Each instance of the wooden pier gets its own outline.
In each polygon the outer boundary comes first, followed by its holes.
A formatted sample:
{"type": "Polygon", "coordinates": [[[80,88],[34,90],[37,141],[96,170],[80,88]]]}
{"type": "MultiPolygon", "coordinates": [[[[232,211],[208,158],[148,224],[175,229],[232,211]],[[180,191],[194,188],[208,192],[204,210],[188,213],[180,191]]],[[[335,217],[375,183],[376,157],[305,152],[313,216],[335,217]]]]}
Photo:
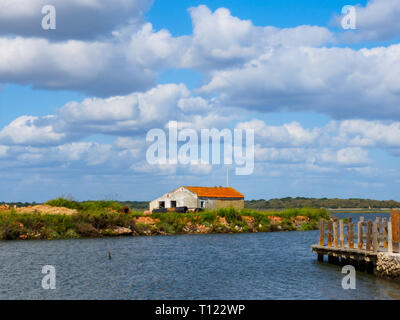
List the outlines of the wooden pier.
{"type": "Polygon", "coordinates": [[[317,254],[319,261],[324,261],[324,256],[327,255],[329,263],[341,265],[351,264],[360,270],[372,271],[376,265],[377,258],[379,253],[386,253],[390,254],[399,251],[398,241],[394,242],[393,240],[399,240],[400,234],[400,214],[399,210],[392,210],[391,221],[389,221],[385,218],[381,219],[377,217],[375,221],[365,221],[363,216],[358,222],[354,223],[351,218],[347,218],[346,221],[342,219],[332,219],[326,223],[322,218],[319,225],[319,243],[312,246],[313,252],[317,254]],[[392,221],[394,221],[394,227],[392,230],[392,221]]]}

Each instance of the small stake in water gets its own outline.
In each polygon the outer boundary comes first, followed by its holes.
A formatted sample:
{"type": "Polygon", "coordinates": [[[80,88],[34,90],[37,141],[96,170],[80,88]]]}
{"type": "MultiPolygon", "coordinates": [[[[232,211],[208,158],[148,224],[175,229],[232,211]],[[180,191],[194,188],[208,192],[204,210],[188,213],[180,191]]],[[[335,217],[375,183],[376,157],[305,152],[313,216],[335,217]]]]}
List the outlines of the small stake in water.
{"type": "Polygon", "coordinates": [[[108,257],[111,261],[112,257],[110,251],[108,251],[108,257]]]}

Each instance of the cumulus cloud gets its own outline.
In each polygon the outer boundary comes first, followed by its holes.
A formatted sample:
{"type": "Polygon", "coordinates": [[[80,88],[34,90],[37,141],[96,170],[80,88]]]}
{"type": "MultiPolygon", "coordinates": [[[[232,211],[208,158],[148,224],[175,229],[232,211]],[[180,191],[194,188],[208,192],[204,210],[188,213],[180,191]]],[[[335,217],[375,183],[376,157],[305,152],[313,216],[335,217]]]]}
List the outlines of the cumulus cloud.
{"type": "MultiPolygon", "coordinates": [[[[239,19],[231,15],[228,9],[221,8],[212,13],[206,6],[200,6],[189,10],[193,21],[193,36],[173,37],[167,29],[155,31],[150,23],[142,23],[136,27],[129,25],[118,26],[108,38],[96,37],[89,41],[84,38],[68,36],[57,42],[53,42],[46,38],[28,38],[21,32],[15,37],[0,37],[0,82],[24,84],[32,84],[34,88],[58,90],[75,90],[103,97],[145,90],[154,85],[157,74],[167,68],[193,68],[208,72],[241,65],[275,47],[319,46],[332,40],[332,35],[328,29],[315,26],[301,26],[293,28],[279,29],[271,26],[263,27],[254,26],[251,21],[239,19]]],[[[76,5],[106,12],[109,4],[94,0],[87,2],[62,2],[72,10],[76,5]]],[[[38,6],[38,1],[33,1],[31,5],[25,8],[15,7],[14,1],[8,4],[10,13],[15,11],[14,19],[19,21],[24,14],[31,14],[32,6],[38,6]]],[[[115,9],[130,12],[125,6],[143,6],[141,1],[117,1],[115,9]]],[[[87,15],[103,25],[104,20],[94,14],[87,15]]],[[[76,22],[71,28],[72,33],[75,25],[80,26],[76,22]]],[[[105,32],[101,28],[99,33],[105,32]]]]}
{"type": "Polygon", "coordinates": [[[397,79],[400,74],[400,45],[393,45],[388,47],[355,50],[348,48],[315,48],[307,47],[285,48],[276,48],[249,62],[242,67],[214,72],[210,81],[202,87],[199,91],[206,94],[217,94],[223,103],[264,112],[287,110],[292,111],[308,110],[328,114],[335,118],[394,118],[400,116],[400,109],[396,106],[400,105],[400,85],[397,79]]]}
{"type": "Polygon", "coordinates": [[[388,122],[357,120],[346,120],[341,122],[332,122],[331,128],[335,127],[338,134],[332,139],[334,143],[339,144],[346,143],[350,145],[373,147],[377,146],[391,148],[400,148],[400,122],[388,122]]]}
{"type": "MultiPolygon", "coordinates": [[[[400,33],[400,22],[399,18],[400,14],[400,2],[397,0],[369,0],[365,7],[360,5],[356,6],[356,30],[347,30],[339,35],[339,40],[346,42],[380,41],[385,41],[398,38],[400,33]]],[[[339,16],[335,16],[334,19],[338,26],[340,24],[340,20],[343,18],[339,16]]]]}
{"type": "Polygon", "coordinates": [[[178,104],[188,98],[190,99],[190,93],[184,84],[166,84],[164,85],[159,85],[143,93],[135,93],[125,96],[117,96],[104,99],[98,98],[88,98],[80,102],[70,102],[58,110],[57,115],[57,120],[54,125],[59,131],[77,132],[115,134],[119,133],[128,134],[140,133],[150,128],[159,127],[163,127],[173,116],[180,117],[178,104]]]}
{"type": "Polygon", "coordinates": [[[305,25],[292,28],[279,29],[271,26],[263,27],[254,26],[250,20],[242,20],[236,17],[232,16],[229,10],[225,8],[220,8],[213,12],[207,6],[202,5],[189,9],[192,20],[193,26],[193,36],[191,40],[191,45],[183,57],[183,66],[205,69],[221,69],[238,65],[258,56],[270,47],[282,46],[286,47],[299,46],[319,46],[333,41],[333,36],[329,30],[322,27],[305,25]]]}
{"type": "Polygon", "coordinates": [[[297,163],[306,164],[320,168],[325,166],[329,166],[333,167],[337,166],[344,167],[363,167],[370,163],[371,161],[368,156],[368,150],[358,147],[333,149],[335,148],[265,148],[258,145],[256,149],[256,160],[265,163],[277,163],[284,164],[297,163]]]}
{"type": "Polygon", "coordinates": [[[285,124],[281,126],[269,126],[263,121],[258,119],[254,119],[246,122],[241,122],[235,127],[243,130],[250,129],[254,129],[257,137],[262,141],[264,145],[283,146],[314,146],[321,137],[322,131],[320,128],[316,127],[311,130],[303,128],[298,122],[293,122],[285,124]]]}
{"type": "Polygon", "coordinates": [[[66,133],[57,133],[51,124],[54,119],[54,116],[49,116],[40,118],[32,116],[23,116],[16,119],[6,126],[0,131],[0,140],[2,144],[19,145],[46,145],[57,144],[63,141],[66,137],[66,133]]]}
{"type": "Polygon", "coordinates": [[[126,25],[134,26],[138,27],[144,20],[144,14],[150,7],[153,1],[149,0],[70,0],[66,1],[62,0],[0,0],[0,34],[9,36],[38,37],[57,40],[76,39],[90,39],[111,36],[112,31],[126,25]],[[41,13],[42,8],[47,5],[51,5],[55,7],[56,11],[56,30],[43,30],[41,25],[42,19],[45,15],[41,13]]]}
{"type": "Polygon", "coordinates": [[[145,24],[139,31],[132,33],[128,40],[122,34],[115,38],[115,41],[94,41],[88,42],[77,40],[72,40],[54,43],[44,39],[23,38],[19,37],[14,38],[0,37],[0,82],[21,84],[25,85],[30,84],[35,88],[58,90],[75,90],[99,96],[109,96],[117,94],[125,94],[150,88],[154,83],[159,69],[167,66],[168,60],[164,51],[159,49],[161,47],[168,51],[170,60],[174,55],[174,49],[178,50],[180,39],[172,39],[170,33],[164,30],[157,32],[153,30],[151,24],[145,24]],[[143,37],[148,37],[149,41],[143,41],[143,37]]]}
{"type": "Polygon", "coordinates": [[[345,146],[352,148],[357,147],[361,147],[372,148],[376,147],[385,148],[389,150],[393,148],[399,148],[400,142],[400,122],[355,120],[332,121],[325,125],[320,127],[316,126],[311,129],[303,127],[300,123],[296,122],[286,123],[280,126],[270,126],[264,121],[258,119],[254,119],[249,121],[239,122],[235,127],[239,129],[254,129],[255,133],[256,139],[263,147],[280,147],[284,148],[307,147],[326,147],[339,148],[345,146]]]}
{"type": "Polygon", "coordinates": [[[153,128],[166,128],[171,120],[178,121],[181,127],[187,127],[197,129],[204,127],[217,127],[235,119],[235,115],[229,114],[229,110],[219,110],[215,109],[212,102],[193,95],[184,84],[163,84],[155,87],[145,92],[138,92],[123,96],[115,96],[107,98],[87,98],[82,101],[72,101],[67,103],[51,115],[39,117],[33,116],[22,116],[14,120],[0,131],[0,144],[41,146],[57,144],[74,141],[96,134],[102,134],[114,136],[142,136],[149,130],[153,128]]]}

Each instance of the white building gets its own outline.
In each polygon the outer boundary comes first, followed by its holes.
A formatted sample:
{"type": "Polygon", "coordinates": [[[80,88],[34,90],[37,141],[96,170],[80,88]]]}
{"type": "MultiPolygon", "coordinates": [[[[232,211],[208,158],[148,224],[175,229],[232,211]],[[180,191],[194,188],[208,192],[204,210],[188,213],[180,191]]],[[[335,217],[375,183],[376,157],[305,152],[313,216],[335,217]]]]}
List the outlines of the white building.
{"type": "Polygon", "coordinates": [[[186,207],[190,210],[199,208],[210,209],[215,209],[232,207],[239,210],[244,208],[244,195],[241,193],[230,187],[198,187],[182,186],[150,202],[150,210],[162,208],[186,207]]]}

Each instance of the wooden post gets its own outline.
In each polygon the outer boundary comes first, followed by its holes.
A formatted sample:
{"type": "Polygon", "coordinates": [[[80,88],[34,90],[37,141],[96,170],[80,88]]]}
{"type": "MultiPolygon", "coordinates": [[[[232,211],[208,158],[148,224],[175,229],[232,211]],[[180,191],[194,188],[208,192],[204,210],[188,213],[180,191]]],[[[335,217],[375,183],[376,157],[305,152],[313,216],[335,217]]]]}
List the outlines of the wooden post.
{"type": "Polygon", "coordinates": [[[366,251],[370,251],[371,247],[372,235],[372,221],[370,220],[368,220],[367,225],[367,229],[366,246],[366,251]]]}
{"type": "Polygon", "coordinates": [[[333,239],[334,247],[337,248],[338,248],[338,225],[337,221],[334,221],[333,224],[333,239]]]}
{"type": "Polygon", "coordinates": [[[328,228],[327,226],[328,232],[328,236],[327,234],[328,239],[327,242],[329,243],[327,244],[329,248],[330,247],[332,246],[332,230],[333,222],[331,221],[328,222],[328,228]]]}
{"type": "Polygon", "coordinates": [[[359,221],[357,226],[358,240],[358,250],[363,250],[363,222],[360,217],[360,221],[359,221]]]}
{"type": "Polygon", "coordinates": [[[398,224],[397,219],[398,221],[398,216],[397,211],[396,209],[392,209],[391,214],[392,233],[392,239],[394,242],[398,241],[397,234],[398,224]]]}
{"type": "Polygon", "coordinates": [[[374,222],[373,225],[373,251],[375,254],[378,250],[378,226],[377,222],[374,222]]]}
{"type": "Polygon", "coordinates": [[[383,238],[383,244],[384,248],[388,248],[388,228],[387,219],[385,218],[383,218],[382,222],[383,226],[382,230],[383,238]]]}
{"type": "MultiPolygon", "coordinates": [[[[392,230],[392,236],[393,241],[397,243],[400,239],[399,234],[400,230],[399,229],[400,216],[400,212],[397,208],[395,211],[395,220],[396,228],[396,232],[395,234],[392,230]]],[[[392,228],[393,230],[393,222],[392,224],[392,228]]],[[[396,249],[397,251],[397,247],[396,245],[396,249]]]]}
{"type": "Polygon", "coordinates": [[[381,219],[380,217],[376,217],[377,229],[377,236],[378,234],[377,239],[378,242],[377,245],[378,250],[380,246],[380,235],[381,231],[380,224],[380,219],[381,219]]]}
{"type": "Polygon", "coordinates": [[[349,249],[354,249],[354,230],[352,220],[349,220],[352,218],[349,218],[348,229],[348,243],[349,249]]]}
{"type": "Polygon", "coordinates": [[[340,221],[339,219],[339,224],[340,240],[340,248],[344,248],[344,224],[342,219],[340,221]]]}
{"type": "Polygon", "coordinates": [[[391,253],[393,252],[392,241],[392,225],[390,221],[388,223],[388,230],[387,234],[388,244],[388,252],[391,253]]]}
{"type": "Polygon", "coordinates": [[[399,241],[398,234],[399,223],[398,222],[399,218],[398,214],[398,210],[396,208],[394,211],[394,221],[392,221],[392,238],[394,242],[398,242],[399,241]]]}
{"type": "Polygon", "coordinates": [[[320,220],[319,231],[320,229],[319,245],[320,246],[324,246],[324,219],[321,218],[320,220]]]}

